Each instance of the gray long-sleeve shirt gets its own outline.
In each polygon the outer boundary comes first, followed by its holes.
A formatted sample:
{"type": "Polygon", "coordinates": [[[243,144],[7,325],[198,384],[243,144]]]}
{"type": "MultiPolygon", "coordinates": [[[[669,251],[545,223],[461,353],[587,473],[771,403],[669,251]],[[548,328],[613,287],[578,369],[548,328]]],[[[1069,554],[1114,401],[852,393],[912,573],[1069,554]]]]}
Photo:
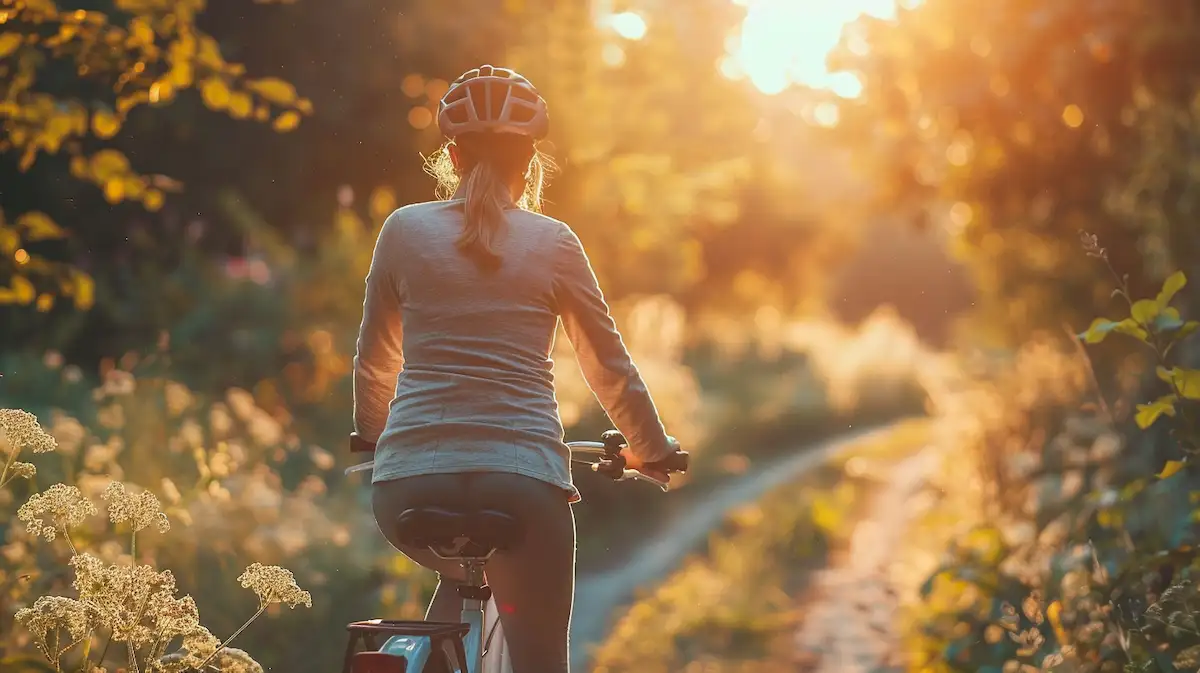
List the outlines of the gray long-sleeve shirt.
{"type": "Polygon", "coordinates": [[[637,456],[650,461],[665,458],[672,450],[650,394],[619,335],[580,241],[567,225],[548,217],[515,208],[507,211],[507,224],[495,247],[503,261],[498,271],[482,271],[454,245],[464,224],[462,199],[406,205],[387,218],[377,241],[366,283],[364,311],[354,364],[354,426],[360,437],[377,442],[373,483],[415,475],[475,471],[497,471],[527,475],[562,487],[574,502],[579,496],[571,481],[570,462],[554,392],[551,354],[559,318],[573,346],[587,383],[637,456]]]}

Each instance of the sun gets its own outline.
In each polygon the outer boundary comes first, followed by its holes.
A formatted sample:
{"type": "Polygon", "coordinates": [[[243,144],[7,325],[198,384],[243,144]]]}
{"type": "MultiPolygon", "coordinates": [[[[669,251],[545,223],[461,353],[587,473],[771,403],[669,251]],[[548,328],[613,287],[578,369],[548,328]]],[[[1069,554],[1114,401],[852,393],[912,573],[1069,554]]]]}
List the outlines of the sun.
{"type": "Polygon", "coordinates": [[[757,89],[768,95],[779,94],[794,83],[829,90],[846,97],[856,97],[860,91],[858,79],[847,73],[828,73],[825,62],[827,56],[837,44],[845,26],[864,14],[888,19],[895,15],[897,0],[730,0],[736,4],[745,5],[747,13],[738,33],[732,41],[727,60],[721,67],[725,75],[734,78],[746,77],[757,89]]]}

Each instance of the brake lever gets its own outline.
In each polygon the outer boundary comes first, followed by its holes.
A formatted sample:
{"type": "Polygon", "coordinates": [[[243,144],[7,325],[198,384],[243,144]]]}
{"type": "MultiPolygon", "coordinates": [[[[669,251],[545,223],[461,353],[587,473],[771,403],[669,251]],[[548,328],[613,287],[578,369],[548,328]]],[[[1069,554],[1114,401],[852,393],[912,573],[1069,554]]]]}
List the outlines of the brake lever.
{"type": "Polygon", "coordinates": [[[354,473],[372,470],[374,465],[374,460],[354,465],[345,469],[344,471],[344,475],[348,476],[354,473]]]}
{"type": "Polygon", "coordinates": [[[669,488],[669,482],[663,481],[647,475],[639,471],[630,469],[626,469],[617,481],[634,480],[643,481],[657,485],[663,492],[668,492],[669,488]]]}

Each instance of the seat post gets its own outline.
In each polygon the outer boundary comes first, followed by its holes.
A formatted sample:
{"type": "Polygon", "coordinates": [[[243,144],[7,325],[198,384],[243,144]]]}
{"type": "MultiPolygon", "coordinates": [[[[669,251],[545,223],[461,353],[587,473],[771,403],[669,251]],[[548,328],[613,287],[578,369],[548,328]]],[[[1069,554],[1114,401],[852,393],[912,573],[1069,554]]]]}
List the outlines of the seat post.
{"type": "Polygon", "coordinates": [[[478,673],[482,672],[483,656],[483,646],[486,635],[484,631],[484,603],[491,598],[490,588],[485,585],[484,566],[487,558],[464,558],[461,563],[465,573],[465,581],[457,590],[462,599],[461,621],[471,627],[470,635],[466,640],[466,654],[470,667],[470,673],[478,673]]]}

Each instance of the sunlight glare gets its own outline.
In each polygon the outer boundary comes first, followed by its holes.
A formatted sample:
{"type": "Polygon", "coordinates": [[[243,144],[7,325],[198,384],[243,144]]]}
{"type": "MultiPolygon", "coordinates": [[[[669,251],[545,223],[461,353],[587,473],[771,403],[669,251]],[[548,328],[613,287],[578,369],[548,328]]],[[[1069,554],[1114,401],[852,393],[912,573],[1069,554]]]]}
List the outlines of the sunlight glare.
{"type": "Polygon", "coordinates": [[[648,27],[644,19],[640,14],[631,11],[627,11],[613,15],[610,20],[613,30],[624,38],[631,40],[640,40],[644,38],[647,32],[648,27]]]}
{"type": "Polygon", "coordinates": [[[844,27],[864,14],[886,19],[895,17],[896,0],[842,0],[838,2],[820,2],[816,0],[729,0],[735,4],[745,6],[747,12],[740,29],[740,36],[729,52],[738,67],[721,68],[725,74],[744,73],[754,86],[765,94],[776,95],[794,84],[830,90],[840,96],[851,98],[861,93],[861,83],[851,73],[830,73],[826,67],[826,56],[838,45],[844,27]]]}

